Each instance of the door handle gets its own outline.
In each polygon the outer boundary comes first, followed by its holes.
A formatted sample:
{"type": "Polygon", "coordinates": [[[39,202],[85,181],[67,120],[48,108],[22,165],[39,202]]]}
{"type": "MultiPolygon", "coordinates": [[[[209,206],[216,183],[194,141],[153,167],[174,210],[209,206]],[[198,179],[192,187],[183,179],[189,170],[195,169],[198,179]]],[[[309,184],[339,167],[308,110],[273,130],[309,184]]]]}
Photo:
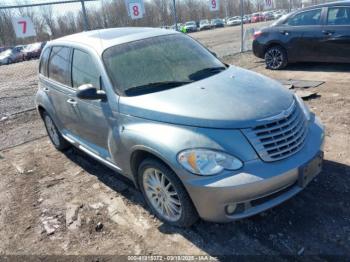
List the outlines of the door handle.
{"type": "Polygon", "coordinates": [[[281,30],[280,33],[284,35],[289,35],[289,32],[285,30],[281,30]]]}
{"type": "Polygon", "coordinates": [[[66,102],[74,106],[76,106],[77,103],[78,102],[71,98],[66,101],[66,102]]]}
{"type": "Polygon", "coordinates": [[[322,33],[326,35],[330,36],[334,34],[334,31],[323,30],[322,33]]]}

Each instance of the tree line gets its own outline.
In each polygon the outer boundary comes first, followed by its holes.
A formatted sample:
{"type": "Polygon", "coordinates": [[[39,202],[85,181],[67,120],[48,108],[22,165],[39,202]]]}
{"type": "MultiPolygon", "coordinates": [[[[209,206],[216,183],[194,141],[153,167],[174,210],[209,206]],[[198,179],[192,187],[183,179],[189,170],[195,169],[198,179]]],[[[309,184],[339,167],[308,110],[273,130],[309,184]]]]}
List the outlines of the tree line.
{"type": "MultiPolygon", "coordinates": [[[[20,44],[26,44],[32,42],[51,40],[66,35],[78,32],[83,31],[84,27],[83,11],[80,8],[70,12],[71,4],[61,4],[53,6],[30,7],[11,9],[0,9],[0,46],[10,46],[20,44]],[[15,16],[25,16],[30,17],[34,24],[37,33],[36,37],[25,39],[16,39],[10,19],[15,16]]],[[[141,26],[156,27],[174,25],[173,0],[156,0],[144,1],[146,15],[141,19],[137,20],[133,20],[129,17],[123,0],[100,0],[97,6],[86,3],[87,9],[87,15],[90,29],[96,29],[116,27],[135,26],[141,26]]],[[[194,20],[230,17],[235,16],[240,14],[240,0],[220,0],[220,10],[215,12],[210,12],[209,7],[208,0],[176,0],[176,9],[178,22],[182,23],[187,21],[194,20]]],[[[264,9],[263,0],[244,0],[244,14],[250,14],[264,9]]],[[[275,5],[276,9],[288,9],[290,6],[289,0],[275,0],[275,5]]],[[[302,0],[291,0],[292,7],[301,7],[302,0]]],[[[311,0],[314,2],[325,2],[322,0],[311,0]]]]}

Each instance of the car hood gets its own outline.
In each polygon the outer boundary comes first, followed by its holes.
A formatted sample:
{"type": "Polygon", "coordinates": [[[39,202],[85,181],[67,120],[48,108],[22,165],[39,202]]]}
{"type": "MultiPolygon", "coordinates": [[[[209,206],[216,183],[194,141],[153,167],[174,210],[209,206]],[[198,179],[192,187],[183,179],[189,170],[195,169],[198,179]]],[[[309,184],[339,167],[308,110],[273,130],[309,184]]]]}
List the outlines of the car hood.
{"type": "Polygon", "coordinates": [[[146,119],[174,124],[213,128],[243,128],[255,126],[259,120],[276,115],[289,108],[293,100],[293,95],[279,83],[262,75],[238,67],[230,66],[227,70],[215,75],[193,83],[167,90],[138,96],[130,97],[122,96],[119,100],[119,107],[120,113],[146,119]]]}

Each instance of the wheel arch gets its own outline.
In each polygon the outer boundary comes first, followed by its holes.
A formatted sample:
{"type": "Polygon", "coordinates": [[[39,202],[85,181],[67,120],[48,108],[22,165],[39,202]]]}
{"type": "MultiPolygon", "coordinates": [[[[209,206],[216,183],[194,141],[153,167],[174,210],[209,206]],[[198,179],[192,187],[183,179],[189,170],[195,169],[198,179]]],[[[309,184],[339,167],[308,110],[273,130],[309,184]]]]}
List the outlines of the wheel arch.
{"type": "Polygon", "coordinates": [[[172,167],[172,165],[158,152],[150,148],[141,146],[136,146],[135,148],[134,146],[132,153],[131,153],[129,162],[130,164],[130,168],[133,178],[136,187],[139,188],[138,179],[138,168],[144,159],[148,158],[152,158],[157,160],[163,163],[164,164],[176,174],[176,173],[172,167]]]}
{"type": "Polygon", "coordinates": [[[268,43],[264,49],[264,56],[268,49],[270,49],[272,47],[278,46],[283,48],[286,52],[286,53],[288,57],[288,51],[284,44],[278,41],[272,41],[268,43]]]}

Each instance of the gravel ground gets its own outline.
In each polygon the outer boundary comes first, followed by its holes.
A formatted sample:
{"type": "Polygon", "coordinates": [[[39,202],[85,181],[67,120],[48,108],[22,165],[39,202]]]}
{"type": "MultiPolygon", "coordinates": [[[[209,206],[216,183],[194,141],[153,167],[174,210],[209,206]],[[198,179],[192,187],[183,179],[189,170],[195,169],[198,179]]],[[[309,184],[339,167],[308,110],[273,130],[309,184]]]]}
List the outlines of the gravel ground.
{"type": "MultiPolygon", "coordinates": [[[[188,34],[192,37],[199,41],[210,49],[214,51],[219,57],[223,57],[231,55],[240,52],[241,48],[241,26],[232,26],[230,27],[218,28],[214,30],[202,31],[188,34]]],[[[254,30],[258,30],[263,27],[267,26],[273,22],[269,21],[268,22],[264,22],[248,24],[244,24],[244,32],[247,31],[244,38],[244,50],[246,51],[251,50],[252,44],[252,33],[248,33],[254,30]]]]}
{"type": "Polygon", "coordinates": [[[254,217],[227,224],[217,224],[200,221],[189,229],[178,229],[161,223],[148,212],[141,195],[128,181],[77,150],[72,148],[63,154],[55,150],[46,136],[42,124],[35,111],[13,114],[31,108],[36,85],[37,60],[0,67],[0,113],[3,119],[0,123],[0,225],[0,254],[28,254],[51,255],[56,254],[113,255],[118,254],[169,255],[173,254],[194,255],[290,255],[297,256],[350,255],[350,196],[349,192],[350,178],[350,138],[349,134],[350,116],[349,100],[350,66],[309,64],[293,65],[283,71],[273,72],[265,69],[261,61],[253,57],[251,53],[225,56],[226,62],[241,66],[278,79],[318,80],[326,82],[314,90],[318,92],[319,97],[307,101],[311,108],[321,119],[326,126],[325,163],[323,173],[302,192],[282,205],[254,217]]]}

